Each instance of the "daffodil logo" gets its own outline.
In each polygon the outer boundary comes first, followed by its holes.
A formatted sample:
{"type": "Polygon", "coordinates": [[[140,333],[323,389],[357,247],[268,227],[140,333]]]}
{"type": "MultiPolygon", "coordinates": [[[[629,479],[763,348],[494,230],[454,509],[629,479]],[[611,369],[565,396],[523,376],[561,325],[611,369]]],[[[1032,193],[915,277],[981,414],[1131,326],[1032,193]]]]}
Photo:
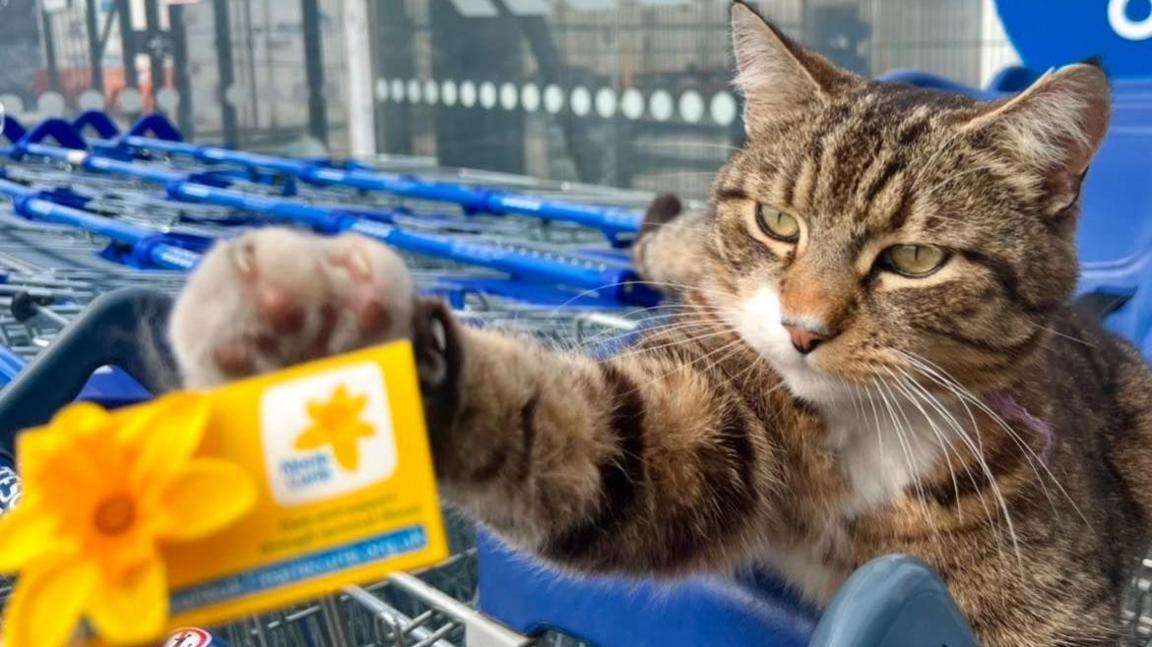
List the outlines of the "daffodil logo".
{"type": "Polygon", "coordinates": [[[367,403],[367,397],[363,395],[350,396],[345,386],[341,383],[327,400],[308,403],[307,410],[313,424],[296,438],[294,446],[298,450],[311,450],[326,445],[330,446],[337,463],[345,470],[356,471],[360,461],[358,444],[360,439],[372,437],[375,433],[373,426],[360,418],[367,403]]]}
{"type": "Polygon", "coordinates": [[[275,500],[283,505],[297,505],[325,499],[371,485],[390,477],[395,469],[397,460],[391,413],[384,376],[377,364],[366,363],[340,367],[309,375],[269,388],[262,397],[260,421],[269,484],[275,500]]]}

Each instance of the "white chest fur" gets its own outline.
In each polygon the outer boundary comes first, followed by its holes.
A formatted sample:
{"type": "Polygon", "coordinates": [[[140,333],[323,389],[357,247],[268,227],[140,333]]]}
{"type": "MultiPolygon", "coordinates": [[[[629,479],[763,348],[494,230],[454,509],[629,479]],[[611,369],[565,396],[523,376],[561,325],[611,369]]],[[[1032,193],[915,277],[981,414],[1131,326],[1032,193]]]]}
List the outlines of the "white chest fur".
{"type": "Polygon", "coordinates": [[[873,393],[857,395],[853,404],[826,407],[824,411],[828,446],[836,455],[853,494],[843,512],[848,517],[885,505],[901,495],[921,477],[935,470],[947,454],[954,456],[958,454],[955,415],[942,407],[938,410],[918,401],[890,397],[885,400],[873,393]]]}
{"type": "Polygon", "coordinates": [[[844,524],[862,514],[882,507],[901,496],[926,472],[936,469],[950,443],[956,443],[955,425],[942,420],[946,413],[905,400],[884,403],[875,395],[876,415],[865,396],[862,409],[858,404],[834,408],[825,415],[828,447],[836,454],[851,492],[836,515],[827,519],[815,536],[808,537],[800,544],[773,543],[764,554],[769,563],[807,598],[821,604],[827,602],[846,576],[827,565],[825,555],[841,552],[849,539],[844,532],[844,524]]]}

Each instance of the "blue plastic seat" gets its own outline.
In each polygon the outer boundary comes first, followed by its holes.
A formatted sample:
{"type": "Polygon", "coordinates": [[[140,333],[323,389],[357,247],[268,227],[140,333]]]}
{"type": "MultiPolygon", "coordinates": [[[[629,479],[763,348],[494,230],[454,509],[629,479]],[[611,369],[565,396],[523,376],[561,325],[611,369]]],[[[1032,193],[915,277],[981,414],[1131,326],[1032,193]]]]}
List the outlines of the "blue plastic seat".
{"type": "Polygon", "coordinates": [[[1146,358],[1152,359],[1152,265],[1152,81],[1131,81],[1117,84],[1116,99],[1112,127],[1085,180],[1082,199],[1083,209],[1078,234],[1078,243],[1081,262],[1081,292],[1103,292],[1127,297],[1127,303],[1107,319],[1106,326],[1139,345],[1146,358]]]}
{"type": "Polygon", "coordinates": [[[916,558],[900,555],[892,555],[875,559],[858,569],[844,584],[826,609],[810,643],[810,647],[921,647],[939,645],[949,647],[979,647],[965,618],[951,597],[944,583],[932,569],[916,558]]]}
{"type": "Polygon", "coordinates": [[[551,629],[603,647],[696,647],[700,646],[751,647],[918,647],[943,644],[952,647],[979,647],[968,626],[940,578],[920,560],[905,556],[884,556],[863,566],[845,583],[818,621],[816,610],[798,601],[779,581],[763,574],[726,579],[718,577],[694,577],[672,583],[614,577],[580,577],[562,573],[508,548],[482,531],[479,538],[480,609],[518,632],[536,636],[551,629]]]}
{"type": "Polygon", "coordinates": [[[700,645],[798,647],[807,646],[815,624],[815,613],[797,602],[783,587],[769,582],[746,582],[699,576],[672,583],[614,577],[576,577],[558,572],[504,546],[482,531],[479,537],[480,610],[513,629],[532,636],[553,629],[596,645],[640,647],[696,647],[700,645]]]}

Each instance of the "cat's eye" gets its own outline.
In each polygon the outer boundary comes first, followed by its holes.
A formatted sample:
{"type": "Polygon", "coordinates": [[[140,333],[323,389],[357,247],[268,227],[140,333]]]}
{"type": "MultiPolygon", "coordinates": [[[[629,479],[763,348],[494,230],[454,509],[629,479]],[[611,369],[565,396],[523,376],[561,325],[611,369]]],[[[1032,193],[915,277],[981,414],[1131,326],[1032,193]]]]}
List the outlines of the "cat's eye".
{"type": "Polygon", "coordinates": [[[756,221],[758,226],[765,235],[784,242],[794,242],[799,239],[800,227],[798,220],[794,217],[781,211],[762,205],[758,205],[756,215],[756,221]]]}
{"type": "Polygon", "coordinates": [[[912,277],[923,277],[931,274],[943,266],[948,257],[947,252],[941,248],[927,245],[897,245],[888,248],[882,255],[882,263],[888,269],[905,276],[912,277]]]}

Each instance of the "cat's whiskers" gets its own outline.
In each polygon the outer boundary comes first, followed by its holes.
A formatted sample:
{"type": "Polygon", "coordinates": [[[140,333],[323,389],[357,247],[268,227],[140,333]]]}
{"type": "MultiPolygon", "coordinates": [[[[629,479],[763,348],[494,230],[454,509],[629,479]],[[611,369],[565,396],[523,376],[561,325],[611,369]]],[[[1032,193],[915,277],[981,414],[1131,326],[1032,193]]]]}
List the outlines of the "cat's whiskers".
{"type": "Polygon", "coordinates": [[[911,446],[911,442],[905,432],[911,433],[909,421],[899,405],[890,385],[885,380],[877,380],[877,386],[883,388],[880,394],[900,446],[905,463],[906,471],[918,496],[917,500],[922,512],[924,521],[927,525],[935,530],[927,504],[924,490],[919,481],[915,458],[911,446]],[[898,412],[903,420],[903,426],[897,416],[898,412]]]}
{"type": "Polygon", "coordinates": [[[1056,330],[1050,327],[1032,323],[1031,325],[1037,329],[1042,330],[1069,341],[1080,344],[1086,347],[1094,349],[1098,348],[1097,345],[1087,341],[1056,330]]]}
{"type": "MultiPolygon", "coordinates": [[[[739,387],[743,388],[743,381],[746,376],[754,370],[760,367],[761,364],[767,364],[767,360],[757,353],[753,353],[753,361],[749,362],[747,367],[735,376],[730,377],[731,382],[739,387]]],[[[759,394],[762,397],[769,395],[786,386],[786,385],[781,379],[778,383],[759,394]]]]}
{"type": "Polygon", "coordinates": [[[880,431],[881,425],[878,410],[873,393],[873,383],[866,384],[868,399],[872,412],[874,423],[874,429],[877,435],[877,440],[882,463],[885,459],[884,447],[883,440],[883,436],[880,431]]]}
{"type": "MultiPolygon", "coordinates": [[[[972,449],[976,446],[967,435],[967,433],[956,418],[954,413],[942,404],[937,396],[931,393],[902,367],[896,366],[894,368],[906,378],[905,385],[917,398],[922,400],[935,410],[945,424],[972,449]]],[[[982,490],[977,483],[971,467],[967,461],[963,460],[963,455],[946,434],[942,432],[941,437],[955,453],[971,483],[980,501],[986,517],[991,521],[995,521],[982,490]]],[[[952,476],[954,488],[958,485],[953,472],[952,476]]],[[[958,517],[962,519],[962,509],[958,507],[958,517]]],[[[961,500],[957,489],[956,494],[956,501],[961,500]]]]}
{"type": "MultiPolygon", "coordinates": [[[[1033,457],[1039,462],[1050,478],[1086,524],[1090,523],[1063,486],[1047,466],[1003,419],[969,391],[949,376],[945,377],[930,367],[921,365],[912,368],[957,397],[967,410],[969,402],[990,417],[1009,437],[1018,446],[1024,449],[1026,459],[1036,475],[1037,481],[1053,509],[1054,514],[1059,514],[1050,493],[1035,465],[1033,457]]],[[[980,448],[973,448],[974,453],[984,470],[994,494],[1001,503],[1004,515],[1013,536],[1013,543],[1016,549],[1016,565],[1018,569],[1022,564],[1015,533],[1011,525],[1011,518],[1003,503],[1004,498],[1000,489],[986,462],[981,443],[980,448]]],[[[979,429],[974,416],[969,409],[975,435],[980,438],[979,429]]],[[[923,357],[919,359],[943,371],[944,370],[923,357]]],[[[911,364],[917,358],[907,357],[911,364]]]]}
{"type": "MultiPolygon", "coordinates": [[[[923,397],[940,415],[943,421],[947,423],[961,440],[965,442],[987,476],[997,501],[1007,504],[998,485],[990,475],[990,468],[985,461],[983,454],[955,418],[954,414],[943,405],[938,398],[900,367],[894,367],[906,376],[905,384],[910,387],[915,387],[923,397]]],[[[996,548],[1002,560],[1004,555],[1001,545],[1004,541],[997,516],[989,506],[982,489],[977,483],[971,468],[963,458],[962,453],[948,440],[948,447],[954,448],[958,459],[964,463],[964,469],[980,502],[986,519],[991,523],[991,527],[996,537],[996,548]]],[[[1017,566],[1020,565],[1020,556],[1009,511],[1005,507],[1001,507],[1007,527],[1013,534],[1013,544],[1016,548],[1017,566]]],[[[974,431],[978,434],[974,416],[969,412],[974,431]]],[[[962,506],[957,505],[957,518],[962,520],[962,506]]],[[[954,489],[958,485],[953,472],[952,477],[954,489]]],[[[959,504],[960,497],[957,490],[956,499],[959,504]]],[[[946,433],[942,438],[947,439],[946,433]]]]}
{"type": "MultiPolygon", "coordinates": [[[[557,316],[565,309],[580,299],[598,294],[602,290],[630,285],[643,284],[658,285],[661,283],[646,281],[636,280],[611,282],[600,285],[595,288],[590,288],[577,293],[559,304],[549,312],[550,316],[557,316]]],[[[683,289],[684,286],[677,286],[683,289]]]]}
{"type": "Polygon", "coordinates": [[[1058,514],[1055,504],[1039,470],[1042,469],[1052,482],[1061,492],[1084,523],[1091,524],[1078,505],[1043,459],[998,413],[960,384],[943,369],[929,360],[920,356],[899,351],[907,356],[908,361],[921,363],[920,370],[928,369],[925,375],[945,388],[952,390],[957,396],[970,403],[990,418],[1024,453],[1025,458],[1037,477],[1037,481],[1053,509],[1053,512],[1058,514]]]}
{"type": "MultiPolygon", "coordinates": [[[[973,441],[966,431],[961,428],[959,436],[968,447],[985,477],[994,497],[1008,531],[1016,561],[1017,567],[1022,564],[1022,555],[1020,551],[1018,538],[1006,499],[984,455],[982,439],[974,415],[968,410],[973,425],[972,430],[977,440],[973,441]]],[[[989,514],[989,519],[995,529],[998,552],[1002,560],[1004,556],[1000,546],[1003,540],[999,530],[996,526],[994,517],[989,514]]],[[[961,400],[963,406],[968,409],[967,403],[961,400]]],[[[981,500],[983,506],[983,495],[980,493],[981,500]]]]}
{"type": "MultiPolygon", "coordinates": [[[[652,333],[696,326],[705,326],[730,328],[731,315],[736,311],[730,306],[693,302],[689,304],[681,303],[668,304],[651,308],[654,310],[663,309],[672,311],[648,318],[647,322],[653,319],[671,319],[670,323],[644,327],[646,333],[652,333]]],[[[582,340],[570,347],[574,350],[582,350],[593,344],[607,344],[636,334],[637,330],[633,329],[621,332],[607,331],[582,340]],[[609,338],[605,339],[606,334],[609,338]]]]}
{"type": "MultiPolygon", "coordinates": [[[[743,339],[737,335],[734,340],[722,348],[731,347],[731,350],[707,365],[704,371],[709,373],[719,365],[728,361],[742,352],[747,352],[748,348],[743,339]]],[[[729,331],[734,335],[735,331],[729,331]]],[[[709,353],[710,356],[715,353],[709,353]]],[[[751,355],[757,355],[755,352],[751,355]]]]}
{"type": "MultiPolygon", "coordinates": [[[[641,326],[647,331],[655,332],[663,329],[658,326],[642,326],[654,320],[666,320],[671,319],[673,323],[692,320],[716,323],[725,323],[717,314],[727,314],[732,308],[705,304],[695,304],[689,305],[678,302],[630,310],[619,316],[625,319],[646,312],[657,312],[638,321],[639,327],[625,330],[614,329],[604,330],[593,335],[576,338],[564,338],[565,349],[571,351],[582,350],[592,345],[610,343],[636,334],[641,326]]],[[[549,314],[554,316],[558,310],[554,310],[549,314]]]]}
{"type": "MultiPolygon", "coordinates": [[[[670,287],[687,293],[700,288],[689,284],[673,282],[636,279],[634,280],[606,283],[594,288],[587,289],[577,293],[555,307],[549,312],[549,316],[556,317],[565,309],[580,299],[594,295],[605,289],[627,286],[640,285],[659,287],[670,287]]],[[[679,303],[631,309],[627,314],[634,315],[649,309],[672,308],[682,308],[686,305],[679,303]]],[[[518,311],[514,321],[519,317],[520,312],[518,311]]]]}
{"type": "MultiPolygon", "coordinates": [[[[982,448],[982,442],[974,441],[955,419],[948,416],[955,424],[954,428],[957,432],[958,436],[968,447],[988,481],[990,488],[999,508],[1010,537],[1012,543],[1017,565],[1022,563],[1018,538],[1013,520],[1005,497],[984,455],[982,448]]],[[[973,426],[972,430],[978,440],[980,438],[979,429],[974,416],[968,411],[973,426]]],[[[988,514],[989,521],[993,522],[993,528],[995,519],[991,514],[984,501],[983,495],[979,494],[982,504],[988,514]]],[[[996,530],[998,542],[1002,541],[1000,533],[996,530]]],[[[976,492],[980,493],[980,488],[976,488],[976,492]]],[[[910,367],[915,370],[920,371],[915,367],[910,367]]],[[[962,404],[967,409],[968,404],[962,404]]],[[[999,543],[997,547],[999,552],[999,543]]]]}
{"type": "Polygon", "coordinates": [[[696,326],[713,325],[725,325],[725,320],[717,316],[705,317],[694,317],[692,321],[686,321],[680,311],[666,314],[653,316],[644,320],[645,326],[625,330],[615,329],[606,330],[578,339],[563,339],[568,344],[567,349],[571,351],[586,350],[589,346],[607,344],[634,336],[640,332],[651,333],[663,332],[696,326]],[[653,320],[669,322],[652,324],[653,320]]]}
{"type": "Polygon", "coordinates": [[[719,360],[708,365],[705,370],[709,370],[719,362],[724,361],[742,351],[743,339],[737,338],[710,351],[684,364],[678,365],[667,371],[655,374],[648,381],[636,385],[631,391],[640,392],[654,385],[662,382],[675,372],[695,367],[699,363],[710,359],[721,353],[725,353],[719,360]]]}
{"type": "MultiPolygon", "coordinates": [[[[684,345],[684,344],[727,335],[734,334],[731,330],[725,329],[717,330],[713,329],[706,333],[651,346],[646,345],[627,349],[615,354],[614,357],[621,358],[649,353],[665,349],[684,345]]],[[[665,332],[689,328],[692,327],[686,324],[680,327],[671,325],[663,329],[665,332]]],[[[738,339],[734,341],[742,341],[738,339]]]]}
{"type": "Polygon", "coordinates": [[[888,366],[881,366],[891,378],[893,385],[905,395],[907,399],[921,414],[936,438],[941,449],[953,485],[956,501],[960,500],[959,488],[949,449],[953,449],[952,444],[941,431],[933,418],[924,407],[911,389],[906,385],[907,376],[897,376],[888,366]]]}

